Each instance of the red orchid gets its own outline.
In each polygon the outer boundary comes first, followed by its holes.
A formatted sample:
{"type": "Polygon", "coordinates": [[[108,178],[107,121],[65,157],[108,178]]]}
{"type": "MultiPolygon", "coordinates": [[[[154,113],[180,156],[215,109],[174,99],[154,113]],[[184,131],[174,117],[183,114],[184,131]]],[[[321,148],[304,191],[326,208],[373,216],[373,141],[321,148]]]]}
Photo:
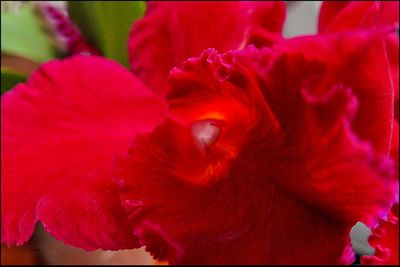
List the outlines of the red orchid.
{"type": "Polygon", "coordinates": [[[2,242],[22,244],[32,235],[36,223],[39,219],[49,233],[69,244],[87,249],[118,249],[144,246],[157,259],[178,263],[351,263],[354,258],[349,246],[349,230],[358,220],[374,227],[397,199],[398,185],[392,159],[388,157],[394,125],[394,89],[386,47],[387,25],[371,30],[356,30],[283,40],[280,36],[284,19],[283,3],[224,2],[168,3],[150,3],[145,17],[134,25],[129,42],[130,59],[133,71],[142,80],[115,63],[103,58],[77,56],[44,64],[28,81],[2,96],[2,242]]]}
{"type": "MultiPolygon", "coordinates": [[[[69,244],[91,250],[98,248],[107,249],[117,249],[139,247],[138,241],[132,234],[131,226],[125,213],[119,202],[118,189],[111,181],[111,165],[113,156],[125,152],[137,132],[150,131],[163,120],[166,115],[164,99],[155,95],[139,78],[114,62],[100,57],[89,57],[78,56],[59,61],[54,61],[44,64],[31,76],[26,84],[21,84],[2,96],[1,102],[2,130],[2,242],[21,244],[30,238],[36,223],[39,219],[46,229],[56,237],[69,244]]],[[[209,25],[210,38],[201,42],[200,51],[214,45],[214,37],[231,32],[231,23],[225,23],[224,27],[215,27],[215,23],[235,21],[236,14],[244,13],[237,23],[235,43],[230,44],[226,49],[238,48],[246,45],[247,33],[256,26],[259,31],[269,31],[268,25],[262,25],[262,18],[267,17],[279,18],[281,28],[284,18],[284,4],[274,3],[254,3],[216,4],[212,2],[192,4],[192,9],[200,5],[207,16],[200,16],[196,24],[198,28],[209,25]],[[281,8],[281,14],[274,14],[277,6],[281,8]],[[207,12],[213,10],[217,17],[207,12]],[[248,13],[257,7],[256,13],[248,13]],[[214,23],[206,23],[212,18],[214,23]]],[[[148,8],[148,14],[156,6],[170,7],[165,3],[160,3],[148,8]]],[[[188,15],[177,9],[177,15],[188,15]]],[[[188,4],[181,3],[174,6],[182,7],[188,4]]],[[[221,37],[221,44],[226,40],[221,37]]]]}

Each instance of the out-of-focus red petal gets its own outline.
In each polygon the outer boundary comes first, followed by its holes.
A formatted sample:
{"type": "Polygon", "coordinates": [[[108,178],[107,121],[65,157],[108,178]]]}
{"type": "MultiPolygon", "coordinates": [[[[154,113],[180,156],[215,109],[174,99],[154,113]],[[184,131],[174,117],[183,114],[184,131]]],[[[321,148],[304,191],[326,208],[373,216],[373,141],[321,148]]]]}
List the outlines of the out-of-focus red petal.
{"type": "Polygon", "coordinates": [[[361,256],[361,263],[367,265],[399,265],[399,204],[398,204],[394,205],[389,215],[387,220],[382,220],[379,226],[373,229],[372,234],[369,239],[370,245],[375,248],[375,254],[372,256],[361,256]]]}
{"type": "Polygon", "coordinates": [[[111,168],[113,156],[126,150],[135,133],[152,129],[163,118],[163,106],[158,99],[141,81],[119,65],[103,58],[77,56],[66,60],[50,62],[42,66],[31,76],[26,84],[20,84],[2,96],[1,103],[1,230],[2,242],[20,245],[29,239],[33,233],[36,222],[41,221],[47,231],[57,238],[68,244],[90,250],[101,248],[114,250],[139,246],[124,211],[120,204],[117,188],[111,181],[111,168]]]}
{"type": "Polygon", "coordinates": [[[138,136],[128,154],[116,162],[115,181],[121,187],[121,197],[140,240],[155,257],[175,263],[350,263],[353,255],[349,250],[349,230],[360,217],[373,224],[393,202],[396,188],[391,177],[393,168],[389,159],[381,159],[370,145],[362,142],[352,130],[352,119],[357,109],[356,100],[351,89],[340,84],[324,88],[313,88],[314,81],[308,74],[317,79],[322,72],[328,70],[324,63],[310,59],[306,55],[286,53],[271,57],[271,50],[250,48],[240,51],[234,51],[221,55],[210,49],[199,57],[190,59],[170,73],[168,97],[171,114],[170,119],[151,134],[138,136]]]}
{"type": "Polygon", "coordinates": [[[382,26],[399,22],[399,1],[324,1],[322,4],[319,19],[319,32],[334,32],[343,31],[360,28],[373,28],[378,26],[382,26]]]}
{"type": "Polygon", "coordinates": [[[165,94],[166,80],[169,72],[172,68],[181,64],[185,60],[191,57],[197,56],[204,50],[208,48],[214,48],[222,52],[234,49],[244,48],[247,44],[266,45],[272,43],[275,39],[279,39],[285,17],[285,5],[281,2],[252,2],[248,1],[224,2],[150,2],[145,16],[134,24],[129,39],[128,47],[130,61],[133,71],[156,91],[161,94],[165,94]]]}

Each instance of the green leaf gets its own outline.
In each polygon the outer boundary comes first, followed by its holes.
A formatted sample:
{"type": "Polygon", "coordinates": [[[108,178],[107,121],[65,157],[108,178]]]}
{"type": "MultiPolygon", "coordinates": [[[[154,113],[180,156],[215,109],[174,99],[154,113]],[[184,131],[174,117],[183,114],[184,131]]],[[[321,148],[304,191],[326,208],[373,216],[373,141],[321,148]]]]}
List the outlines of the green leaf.
{"type": "Polygon", "coordinates": [[[31,4],[26,4],[14,13],[14,12],[1,11],[1,52],[27,58],[37,62],[43,62],[56,57],[55,51],[48,36],[40,26],[39,20],[35,15],[31,4]]]}
{"type": "Polygon", "coordinates": [[[130,30],[134,21],[144,15],[145,3],[142,1],[134,1],[136,2],[125,1],[68,1],[68,11],[71,18],[76,23],[87,40],[93,45],[104,55],[109,58],[114,59],[126,66],[128,66],[127,42],[130,30]]]}
{"type": "Polygon", "coordinates": [[[1,68],[1,93],[5,92],[14,87],[17,83],[22,82],[26,81],[26,77],[21,74],[14,72],[11,70],[5,68],[1,68]]]}

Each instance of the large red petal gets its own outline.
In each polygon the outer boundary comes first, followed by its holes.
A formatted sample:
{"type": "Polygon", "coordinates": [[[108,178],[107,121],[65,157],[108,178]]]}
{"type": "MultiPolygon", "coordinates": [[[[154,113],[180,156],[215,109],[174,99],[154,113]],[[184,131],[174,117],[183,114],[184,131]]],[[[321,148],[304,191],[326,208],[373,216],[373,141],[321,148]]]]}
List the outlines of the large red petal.
{"type": "Polygon", "coordinates": [[[33,233],[36,222],[41,221],[47,231],[57,238],[68,244],[90,250],[101,248],[114,250],[139,246],[124,211],[120,205],[117,189],[110,179],[112,161],[114,155],[125,151],[136,132],[150,130],[162,119],[164,110],[158,98],[127,70],[113,62],[102,58],[79,56],[60,61],[53,61],[42,66],[31,76],[26,84],[20,84],[1,97],[1,165],[2,169],[1,194],[1,229],[2,242],[20,245],[29,239],[33,233]]]}
{"type": "Polygon", "coordinates": [[[349,250],[349,230],[360,217],[373,224],[391,204],[395,196],[396,185],[392,185],[390,160],[380,158],[369,145],[360,141],[351,128],[352,117],[356,111],[355,98],[350,89],[341,85],[328,87],[322,91],[299,84],[283,83],[289,79],[301,78],[281,67],[286,59],[300,70],[310,73],[322,65],[301,55],[280,55],[270,61],[271,51],[267,49],[250,48],[240,51],[234,51],[221,55],[210,49],[197,58],[190,59],[170,74],[168,98],[171,110],[171,118],[151,134],[137,137],[128,155],[118,159],[114,180],[121,186],[121,197],[140,240],[156,258],[178,263],[350,263],[352,254],[349,250]],[[199,130],[198,125],[209,125],[199,130]],[[261,96],[261,87],[267,100],[261,96]],[[274,83],[269,80],[280,79],[274,83]]]}
{"type": "Polygon", "coordinates": [[[285,16],[285,5],[280,2],[249,2],[245,1],[225,2],[213,2],[150,2],[144,18],[136,22],[131,32],[128,45],[130,61],[133,71],[138,75],[158,93],[165,94],[166,79],[170,70],[174,67],[180,65],[186,58],[197,56],[204,50],[208,48],[214,48],[222,52],[234,49],[244,48],[248,43],[263,44],[268,44],[280,36],[285,16]]]}

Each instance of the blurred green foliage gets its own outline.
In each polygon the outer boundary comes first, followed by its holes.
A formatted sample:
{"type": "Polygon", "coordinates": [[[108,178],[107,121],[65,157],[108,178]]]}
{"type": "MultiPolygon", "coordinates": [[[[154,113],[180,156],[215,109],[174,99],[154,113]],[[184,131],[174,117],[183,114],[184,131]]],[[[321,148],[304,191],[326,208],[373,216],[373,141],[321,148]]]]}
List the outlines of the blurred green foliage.
{"type": "Polygon", "coordinates": [[[72,20],[77,24],[85,38],[105,56],[118,61],[128,67],[128,61],[127,42],[130,30],[132,25],[135,20],[143,16],[146,4],[142,1],[135,1],[133,2],[127,1],[68,1],[68,12],[72,20]]]}
{"type": "Polygon", "coordinates": [[[1,93],[2,93],[14,87],[17,83],[22,82],[23,82],[27,79],[24,76],[13,71],[2,67],[1,70],[1,93]]]}
{"type": "Polygon", "coordinates": [[[48,36],[41,27],[39,20],[35,15],[31,5],[25,5],[15,12],[1,11],[1,52],[27,58],[37,62],[43,62],[56,57],[55,51],[50,41],[48,36]]]}
{"type": "MultiPolygon", "coordinates": [[[[104,56],[118,61],[128,67],[128,60],[127,43],[130,30],[135,20],[143,16],[146,6],[144,1],[131,2],[127,1],[68,1],[68,11],[71,18],[80,29],[85,39],[98,49],[104,56]]],[[[25,1],[21,7],[13,11],[1,8],[1,53],[24,58],[41,63],[59,57],[52,42],[48,33],[42,28],[41,21],[35,13],[32,1],[25,1]]],[[[25,76],[2,66],[1,71],[1,93],[5,92],[13,87],[19,82],[23,82],[27,79],[25,76]]]]}

